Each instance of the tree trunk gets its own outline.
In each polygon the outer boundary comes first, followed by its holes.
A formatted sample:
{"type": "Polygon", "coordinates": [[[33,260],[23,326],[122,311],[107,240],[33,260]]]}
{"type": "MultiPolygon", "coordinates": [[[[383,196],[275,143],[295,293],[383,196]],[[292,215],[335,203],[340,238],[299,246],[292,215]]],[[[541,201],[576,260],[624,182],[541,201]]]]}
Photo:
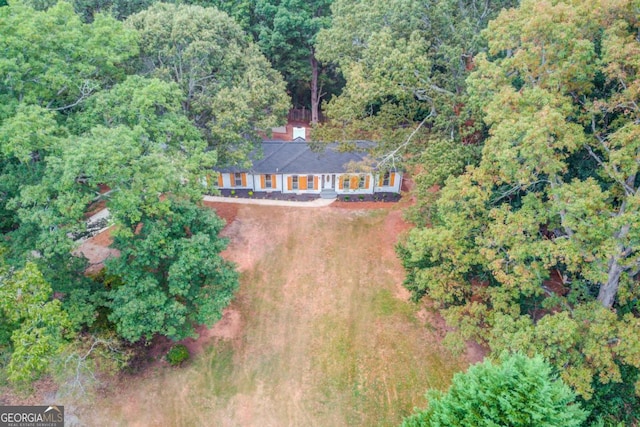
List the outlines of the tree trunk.
{"type": "Polygon", "coordinates": [[[311,77],[311,123],[314,124],[318,123],[319,119],[319,107],[320,99],[318,79],[319,73],[319,65],[315,55],[314,49],[312,47],[311,51],[310,60],[312,74],[311,77]]]}
{"type": "MultiPolygon", "coordinates": [[[[611,308],[615,302],[615,298],[619,288],[620,279],[623,273],[630,269],[620,263],[624,260],[632,253],[632,248],[625,248],[623,243],[619,243],[618,248],[619,252],[613,255],[608,264],[608,275],[607,282],[600,287],[597,300],[606,308],[611,308]]],[[[625,223],[614,236],[621,242],[626,238],[630,229],[630,225],[625,223]]],[[[623,203],[621,207],[618,215],[624,214],[626,203],[623,203]]]]}
{"type": "Polygon", "coordinates": [[[597,299],[605,308],[611,308],[614,304],[616,295],[618,290],[621,276],[626,269],[620,263],[618,257],[614,257],[610,262],[608,274],[607,282],[600,287],[597,299]]]}

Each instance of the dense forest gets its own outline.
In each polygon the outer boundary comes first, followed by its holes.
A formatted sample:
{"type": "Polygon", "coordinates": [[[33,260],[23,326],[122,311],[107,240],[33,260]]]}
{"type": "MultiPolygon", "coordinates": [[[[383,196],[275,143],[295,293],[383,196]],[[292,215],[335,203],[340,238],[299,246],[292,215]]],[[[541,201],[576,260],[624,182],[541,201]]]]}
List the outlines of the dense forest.
{"type": "Polygon", "coordinates": [[[310,110],[315,141],[339,142],[346,151],[354,140],[371,140],[376,169],[402,167],[414,176],[416,202],[404,215],[416,225],[395,249],[406,271],[405,285],[417,302],[427,298],[437,306],[451,330],[445,340],[454,351],[472,339],[488,350],[488,360],[455,377],[449,393],[428,392],[429,407],[407,418],[404,425],[636,425],[640,416],[640,323],[638,275],[640,271],[640,80],[640,3],[635,0],[384,0],[194,0],[159,2],[151,0],[10,0],[0,8],[0,224],[0,382],[25,391],[44,374],[71,388],[87,388],[97,370],[119,370],[156,335],[176,340],[195,335],[195,325],[215,323],[239,286],[235,267],[218,256],[228,242],[218,236],[224,222],[200,203],[209,186],[212,167],[242,164],[268,129],[282,125],[291,106],[310,110]],[[85,214],[98,205],[108,207],[114,227],[112,248],[118,252],[100,272],[87,274],[88,261],[76,252],[77,241],[89,233],[85,214]],[[503,389],[517,390],[496,400],[495,395],[503,389]]]}

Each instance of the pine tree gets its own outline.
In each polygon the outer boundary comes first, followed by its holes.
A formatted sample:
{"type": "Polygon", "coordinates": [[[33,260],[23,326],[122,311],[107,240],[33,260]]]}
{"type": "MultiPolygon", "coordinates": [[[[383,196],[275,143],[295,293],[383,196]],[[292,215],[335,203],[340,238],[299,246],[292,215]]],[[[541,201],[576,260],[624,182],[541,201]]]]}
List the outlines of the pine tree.
{"type": "Polygon", "coordinates": [[[496,427],[500,426],[523,427],[527,426],[546,427],[563,426],[568,427],[581,425],[587,415],[574,400],[576,396],[566,384],[552,375],[551,367],[539,356],[529,358],[519,353],[508,355],[504,353],[499,363],[495,364],[489,360],[469,368],[468,372],[456,374],[451,387],[447,393],[431,389],[427,394],[430,406],[425,410],[419,411],[404,420],[402,427],[478,426],[496,427]]]}

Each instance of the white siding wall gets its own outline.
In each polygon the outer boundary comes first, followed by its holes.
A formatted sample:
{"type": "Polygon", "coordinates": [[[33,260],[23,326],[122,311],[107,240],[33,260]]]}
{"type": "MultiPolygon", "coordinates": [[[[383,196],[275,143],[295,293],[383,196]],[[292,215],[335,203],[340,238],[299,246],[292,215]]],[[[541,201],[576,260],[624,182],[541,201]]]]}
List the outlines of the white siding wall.
{"type": "Polygon", "coordinates": [[[230,181],[230,177],[228,173],[221,173],[222,179],[222,183],[223,185],[219,188],[230,188],[231,186],[230,181]]]}
{"type": "MultiPolygon", "coordinates": [[[[278,191],[282,188],[280,175],[274,174],[268,174],[272,176],[272,187],[262,187],[262,174],[257,174],[253,176],[253,181],[255,184],[255,191],[263,191],[267,192],[278,191]]],[[[266,184],[266,176],[265,178],[265,186],[266,184]]]]}
{"type": "Polygon", "coordinates": [[[336,181],[334,190],[339,194],[347,195],[352,194],[358,195],[359,194],[371,194],[374,192],[375,180],[373,174],[336,174],[336,181]],[[368,177],[368,185],[363,188],[355,188],[351,189],[351,177],[357,176],[361,179],[365,179],[365,184],[367,175],[368,177]],[[348,185],[343,185],[340,189],[342,181],[346,177],[350,179],[348,185]]]}
{"type": "MultiPolygon", "coordinates": [[[[243,185],[237,186],[235,184],[234,173],[221,173],[222,179],[222,184],[223,184],[220,188],[231,189],[236,188],[253,189],[253,175],[246,173],[246,185],[242,186],[243,185]]],[[[218,180],[214,178],[214,184],[216,185],[218,184],[218,180]]]]}
{"type": "Polygon", "coordinates": [[[382,185],[384,184],[382,175],[376,175],[375,180],[375,192],[393,192],[400,193],[402,182],[402,173],[398,172],[390,172],[390,177],[388,185],[382,185]]]}
{"type": "MultiPolygon", "coordinates": [[[[221,188],[229,189],[240,188],[254,189],[256,191],[281,191],[284,193],[307,193],[311,194],[320,193],[323,187],[322,174],[312,175],[318,179],[318,185],[316,189],[308,189],[304,190],[298,189],[288,189],[289,178],[294,176],[294,174],[275,174],[275,179],[272,181],[274,188],[261,188],[261,175],[246,174],[246,186],[234,186],[234,173],[222,173],[222,184],[221,188]]],[[[399,193],[402,185],[402,174],[399,172],[391,172],[393,178],[390,177],[388,185],[381,185],[383,181],[380,174],[369,174],[369,185],[364,188],[356,188],[352,189],[347,186],[341,189],[339,184],[345,175],[351,177],[355,174],[335,174],[334,190],[339,194],[371,194],[375,192],[395,192],[399,193]]],[[[216,178],[212,178],[214,187],[219,183],[216,178]]],[[[368,174],[356,174],[363,177],[368,174]]],[[[305,177],[308,175],[296,175],[299,177],[305,177]]]]}
{"type": "Polygon", "coordinates": [[[321,192],[322,183],[321,175],[309,174],[311,175],[303,174],[285,174],[281,175],[282,179],[282,193],[307,194],[316,194],[321,192]],[[309,188],[309,184],[307,181],[307,189],[300,189],[301,185],[300,177],[309,177],[310,175],[317,179],[318,183],[317,188],[309,188]],[[298,189],[289,188],[289,180],[293,181],[294,176],[298,176],[298,189]]]}

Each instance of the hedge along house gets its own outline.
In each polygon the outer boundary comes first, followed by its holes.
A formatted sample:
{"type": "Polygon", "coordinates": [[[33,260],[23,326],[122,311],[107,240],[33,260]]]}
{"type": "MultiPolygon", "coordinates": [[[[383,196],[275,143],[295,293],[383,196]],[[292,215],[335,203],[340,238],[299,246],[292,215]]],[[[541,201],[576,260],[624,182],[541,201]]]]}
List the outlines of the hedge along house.
{"type": "Polygon", "coordinates": [[[292,142],[272,141],[263,141],[262,146],[262,157],[252,154],[251,167],[245,169],[238,167],[225,168],[218,171],[217,184],[218,189],[241,189],[269,193],[277,192],[294,195],[299,194],[315,195],[319,197],[334,198],[338,195],[388,193],[399,193],[402,182],[402,175],[400,171],[372,172],[354,172],[348,170],[350,164],[367,162],[365,151],[340,152],[335,145],[331,145],[321,152],[313,151],[306,142],[296,141],[292,142]]]}

